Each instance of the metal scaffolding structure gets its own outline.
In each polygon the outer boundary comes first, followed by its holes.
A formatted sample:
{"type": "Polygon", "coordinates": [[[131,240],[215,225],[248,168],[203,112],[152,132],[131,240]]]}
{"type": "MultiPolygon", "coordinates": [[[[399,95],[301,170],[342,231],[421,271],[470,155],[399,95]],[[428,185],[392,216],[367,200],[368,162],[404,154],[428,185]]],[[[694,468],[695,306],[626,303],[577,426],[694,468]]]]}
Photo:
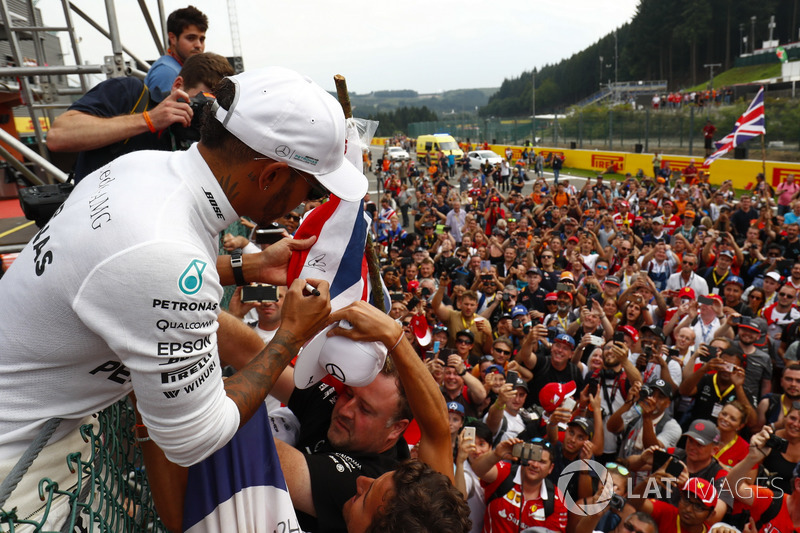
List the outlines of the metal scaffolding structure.
{"type": "MultiPolygon", "coordinates": [[[[0,41],[7,41],[10,52],[4,65],[0,66],[0,79],[17,80],[1,84],[7,93],[17,92],[32,122],[39,157],[32,157],[30,151],[25,152],[26,158],[34,164],[46,181],[64,181],[64,173],[54,173],[54,167],[46,163],[49,155],[46,146],[41,117],[46,125],[54,119],[53,110],[68,107],[70,103],[58,97],[85,93],[89,89],[87,74],[104,74],[108,77],[134,76],[143,78],[150,65],[138,57],[122,44],[117,20],[114,0],[104,0],[107,19],[107,29],[68,0],[61,0],[64,23],[58,26],[44,26],[40,11],[34,7],[34,0],[0,0],[0,23],[5,31],[0,36],[0,41]],[[111,44],[111,55],[104,57],[104,64],[94,65],[83,64],[73,21],[73,14],[84,20],[109,40],[111,44]],[[58,65],[56,58],[49,57],[43,44],[45,37],[64,32],[68,34],[75,65],[58,65]],[[78,75],[80,87],[70,87],[65,83],[59,83],[58,78],[68,75],[78,75]],[[28,51],[33,51],[34,58],[29,58],[28,51]],[[131,60],[127,62],[123,53],[131,60]],[[32,45],[25,46],[28,40],[32,45]]],[[[140,10],[161,55],[165,48],[159,33],[166,39],[165,19],[162,2],[158,1],[159,27],[155,24],[144,0],[139,0],[140,10]]],[[[4,136],[3,140],[19,151],[24,144],[9,136],[4,136]]],[[[3,155],[7,160],[10,154],[6,151],[3,155]]],[[[11,166],[19,166],[10,161],[11,166]]]]}

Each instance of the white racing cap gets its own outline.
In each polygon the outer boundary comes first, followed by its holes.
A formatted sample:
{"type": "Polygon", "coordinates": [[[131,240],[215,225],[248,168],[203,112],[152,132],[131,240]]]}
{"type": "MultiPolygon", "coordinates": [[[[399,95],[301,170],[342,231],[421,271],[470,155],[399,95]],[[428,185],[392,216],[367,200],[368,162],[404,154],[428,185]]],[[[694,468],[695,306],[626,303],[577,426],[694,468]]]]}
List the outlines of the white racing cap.
{"type": "Polygon", "coordinates": [[[235,84],[235,97],[228,111],[215,102],[212,107],[212,113],[227,130],[252,149],[268,158],[286,163],[291,167],[314,176],[327,190],[345,201],[360,201],[367,192],[367,178],[345,159],[345,117],[337,100],[309,78],[289,69],[281,67],[265,67],[244,72],[228,78],[235,84]]]}
{"type": "Polygon", "coordinates": [[[356,387],[362,387],[371,383],[383,367],[387,356],[387,349],[381,342],[368,342],[356,341],[340,336],[327,336],[328,331],[338,325],[349,330],[351,325],[343,320],[323,329],[301,349],[295,362],[294,375],[294,383],[297,388],[306,389],[318,382],[328,373],[346,385],[356,387]]]}

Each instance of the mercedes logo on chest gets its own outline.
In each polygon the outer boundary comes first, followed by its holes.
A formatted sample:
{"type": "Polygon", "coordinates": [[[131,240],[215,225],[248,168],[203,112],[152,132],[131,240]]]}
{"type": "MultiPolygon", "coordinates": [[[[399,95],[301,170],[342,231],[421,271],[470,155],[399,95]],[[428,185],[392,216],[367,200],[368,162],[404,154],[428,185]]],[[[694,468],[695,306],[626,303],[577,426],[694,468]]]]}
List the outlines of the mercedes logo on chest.
{"type": "Polygon", "coordinates": [[[291,152],[290,148],[288,146],[284,145],[280,145],[275,149],[275,153],[279,156],[284,158],[288,157],[291,152]]]}

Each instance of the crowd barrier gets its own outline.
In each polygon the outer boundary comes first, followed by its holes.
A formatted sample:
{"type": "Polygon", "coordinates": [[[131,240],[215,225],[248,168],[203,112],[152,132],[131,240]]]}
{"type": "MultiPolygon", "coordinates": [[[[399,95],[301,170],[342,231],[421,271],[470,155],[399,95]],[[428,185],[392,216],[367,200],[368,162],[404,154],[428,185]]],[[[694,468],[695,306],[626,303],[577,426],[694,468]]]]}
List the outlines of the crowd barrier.
{"type": "MultiPolygon", "coordinates": [[[[635,176],[641,168],[645,175],[651,176],[653,171],[652,161],[653,154],[642,154],[625,152],[569,149],[538,146],[534,149],[537,154],[541,151],[546,158],[551,152],[565,157],[564,167],[590,171],[603,172],[615,164],[615,172],[621,174],[630,173],[635,176]]],[[[762,164],[762,160],[752,159],[733,159],[725,157],[712,163],[709,170],[711,184],[718,185],[730,178],[735,189],[747,189],[754,184],[756,175],[764,170],[768,183],[775,186],[784,181],[788,174],[800,175],[800,163],[776,161],[767,161],[762,164]]],[[[696,167],[702,169],[703,158],[666,154],[662,154],[662,165],[668,162],[673,170],[684,170],[693,159],[696,167]]],[[[521,158],[524,147],[494,144],[488,147],[499,155],[504,155],[507,148],[512,148],[514,161],[521,158]]],[[[387,138],[373,138],[372,145],[383,146],[387,138]]]]}

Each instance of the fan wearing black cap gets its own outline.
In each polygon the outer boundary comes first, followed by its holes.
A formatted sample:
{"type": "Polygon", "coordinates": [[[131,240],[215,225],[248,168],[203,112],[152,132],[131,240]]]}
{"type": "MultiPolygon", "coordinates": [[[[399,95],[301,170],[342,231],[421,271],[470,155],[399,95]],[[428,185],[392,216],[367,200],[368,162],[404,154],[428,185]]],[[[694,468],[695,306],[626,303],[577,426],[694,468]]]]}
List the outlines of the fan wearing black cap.
{"type": "Polygon", "coordinates": [[[533,318],[542,318],[547,311],[545,300],[548,292],[540,285],[543,279],[543,275],[540,269],[535,266],[532,266],[527,269],[525,276],[526,286],[519,294],[517,301],[531,311],[533,318]],[[542,316],[532,314],[537,313],[542,316]]]}
{"type": "Polygon", "coordinates": [[[745,405],[748,411],[748,423],[752,424],[755,420],[755,413],[749,396],[745,390],[745,364],[742,352],[727,339],[716,338],[707,346],[702,344],[695,353],[699,360],[704,362],[685,378],[679,389],[681,395],[695,398],[690,414],[689,420],[710,419],[715,423],[720,412],[727,403],[736,400],[745,405]],[[714,352],[714,357],[710,356],[709,346],[714,352]]]}
{"type": "Polygon", "coordinates": [[[671,447],[676,444],[682,433],[679,423],[672,418],[667,411],[670,405],[674,390],[662,379],[658,379],[644,386],[638,382],[633,385],[628,393],[628,397],[620,409],[611,414],[606,423],[608,430],[616,434],[621,434],[623,439],[620,457],[624,459],[634,455],[639,455],[650,446],[671,447]],[[639,406],[634,410],[634,404],[639,406]]]}
{"type": "MultiPolygon", "coordinates": [[[[744,389],[749,399],[749,404],[753,406],[757,405],[759,399],[772,391],[772,384],[773,363],[769,355],[756,344],[764,337],[766,332],[762,329],[763,319],[757,318],[739,317],[738,324],[735,324],[736,330],[736,336],[733,340],[733,345],[742,352],[745,362],[744,389]]],[[[719,338],[730,337],[731,332],[729,331],[714,337],[719,338]]],[[[752,424],[756,421],[752,418],[748,421],[752,424]]],[[[727,323],[732,319],[728,316],[727,323]]]]}

